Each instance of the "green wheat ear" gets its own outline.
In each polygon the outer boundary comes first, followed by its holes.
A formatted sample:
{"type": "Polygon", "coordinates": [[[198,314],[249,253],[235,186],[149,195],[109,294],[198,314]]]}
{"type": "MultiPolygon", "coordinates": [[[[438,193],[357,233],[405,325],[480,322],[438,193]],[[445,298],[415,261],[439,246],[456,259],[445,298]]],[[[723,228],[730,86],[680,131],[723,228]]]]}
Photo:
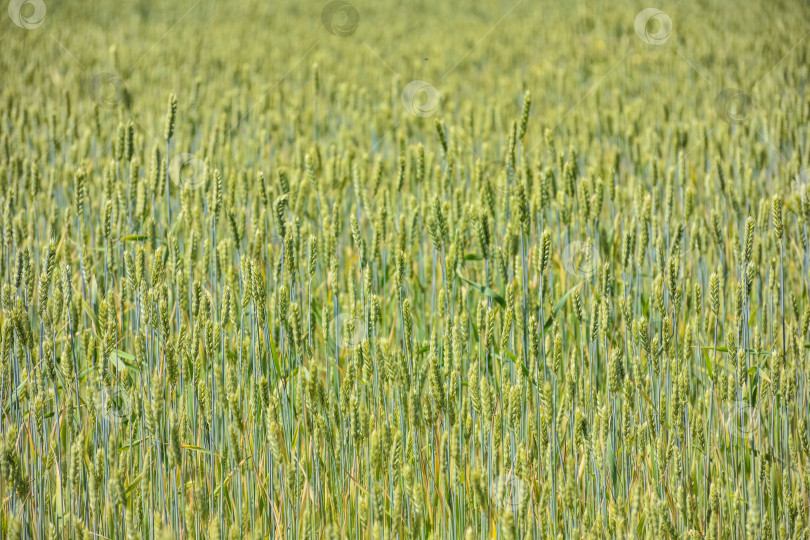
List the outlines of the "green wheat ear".
{"type": "MultiPolygon", "coordinates": [[[[448,152],[448,146],[447,139],[444,126],[442,124],[439,119],[436,119],[434,125],[435,123],[435,128],[442,148],[446,156],[448,152]]],[[[420,147],[420,155],[422,154],[421,149],[421,144],[420,147]]]]}
{"type": "Polygon", "coordinates": [[[524,99],[519,130],[518,139],[522,141],[525,135],[528,123],[531,105],[531,93],[527,90],[524,95],[524,99]]]}
{"type": "Polygon", "coordinates": [[[165,120],[164,139],[167,143],[171,140],[174,134],[177,111],[177,98],[173,92],[169,96],[165,120]]]}
{"type": "MultiPolygon", "coordinates": [[[[160,39],[161,62],[137,60],[150,47],[125,27],[133,6],[122,5],[121,17],[99,19],[89,12],[60,10],[59,22],[82,30],[70,38],[71,56],[90,63],[98,43],[129,39],[108,49],[88,82],[58,47],[21,47],[37,37],[36,28],[16,28],[21,41],[7,41],[0,120],[0,537],[5,538],[480,538],[805,538],[807,534],[808,393],[804,378],[810,311],[805,275],[810,253],[806,102],[802,86],[766,77],[750,89],[718,91],[676,55],[666,55],[668,19],[679,29],[705,35],[719,15],[732,27],[762,32],[725,32],[721,41],[691,43],[692,59],[747,49],[746,68],[766,74],[776,53],[782,79],[803,82],[806,59],[789,41],[758,36],[803,36],[806,6],[787,0],[792,16],[771,20],[711,2],[686,26],[681,12],[600,10],[600,24],[579,24],[566,9],[524,10],[498,37],[498,47],[478,48],[459,62],[458,45],[477,42],[481,25],[459,25],[447,33],[445,17],[420,17],[432,53],[406,69],[395,62],[413,56],[413,40],[380,39],[370,51],[368,29],[374,25],[401,36],[412,18],[406,5],[395,15],[337,1],[302,10],[321,18],[286,25],[270,49],[255,39],[231,46],[225,36],[259,34],[266,17],[220,17],[214,26],[192,12],[160,39]],[[434,89],[415,80],[425,116],[400,115],[404,78],[428,78],[436,65],[452,69],[442,80],[442,117],[427,109],[434,89]],[[586,50],[583,39],[613,50],[639,38],[656,70],[649,78],[614,69],[615,57],[586,50]],[[526,63],[540,20],[546,20],[544,62],[526,63]],[[652,88],[666,105],[655,118],[637,97],[652,88]],[[205,34],[208,45],[183,62],[191,34],[205,34]],[[331,44],[305,52],[314,23],[331,44]],[[59,66],[56,92],[44,83],[42,66],[59,66]],[[583,88],[609,72],[611,87],[583,88]],[[401,72],[386,76],[380,61],[401,72]],[[309,57],[301,71],[293,59],[309,57]]],[[[31,26],[39,12],[33,2],[15,19],[15,26],[31,26]]],[[[140,16],[157,13],[151,0],[138,0],[140,16]]]]}
{"type": "Polygon", "coordinates": [[[773,196],[772,201],[772,219],[775,235],[777,240],[781,240],[783,235],[782,216],[782,209],[783,203],[781,198],[778,194],[773,196]]]}

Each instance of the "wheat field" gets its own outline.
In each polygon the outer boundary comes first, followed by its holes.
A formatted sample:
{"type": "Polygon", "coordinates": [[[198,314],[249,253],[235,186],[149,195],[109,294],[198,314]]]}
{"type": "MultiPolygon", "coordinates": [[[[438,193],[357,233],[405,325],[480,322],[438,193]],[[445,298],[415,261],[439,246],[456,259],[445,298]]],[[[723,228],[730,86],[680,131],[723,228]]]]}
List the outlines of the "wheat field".
{"type": "Polygon", "coordinates": [[[0,539],[75,539],[379,539],[804,539],[810,537],[810,94],[810,6],[805,2],[669,1],[653,8],[631,1],[462,0],[451,3],[354,0],[58,2],[51,0],[10,0],[0,32],[0,539]]]}

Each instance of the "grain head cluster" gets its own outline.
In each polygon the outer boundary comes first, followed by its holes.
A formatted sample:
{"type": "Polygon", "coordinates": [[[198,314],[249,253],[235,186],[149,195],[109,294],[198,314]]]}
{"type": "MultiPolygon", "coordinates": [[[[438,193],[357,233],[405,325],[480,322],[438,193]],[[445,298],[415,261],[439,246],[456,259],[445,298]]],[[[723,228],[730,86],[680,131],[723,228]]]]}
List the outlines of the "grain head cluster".
{"type": "Polygon", "coordinates": [[[449,539],[802,539],[810,536],[810,177],[810,8],[801,0],[752,3],[688,0],[650,7],[629,2],[306,0],[74,2],[10,0],[0,31],[0,539],[392,538],[449,539]]]}

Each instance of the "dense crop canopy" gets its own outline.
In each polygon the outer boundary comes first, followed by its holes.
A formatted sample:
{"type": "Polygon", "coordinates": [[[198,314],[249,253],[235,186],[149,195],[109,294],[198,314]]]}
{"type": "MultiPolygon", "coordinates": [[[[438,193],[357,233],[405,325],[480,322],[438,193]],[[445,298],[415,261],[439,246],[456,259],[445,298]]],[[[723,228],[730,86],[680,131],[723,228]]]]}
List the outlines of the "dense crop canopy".
{"type": "Polygon", "coordinates": [[[807,538],[810,524],[810,238],[809,6],[799,1],[745,5],[687,0],[652,8],[612,2],[395,2],[200,1],[99,3],[10,0],[0,37],[0,538],[632,538],[807,538]]]}

